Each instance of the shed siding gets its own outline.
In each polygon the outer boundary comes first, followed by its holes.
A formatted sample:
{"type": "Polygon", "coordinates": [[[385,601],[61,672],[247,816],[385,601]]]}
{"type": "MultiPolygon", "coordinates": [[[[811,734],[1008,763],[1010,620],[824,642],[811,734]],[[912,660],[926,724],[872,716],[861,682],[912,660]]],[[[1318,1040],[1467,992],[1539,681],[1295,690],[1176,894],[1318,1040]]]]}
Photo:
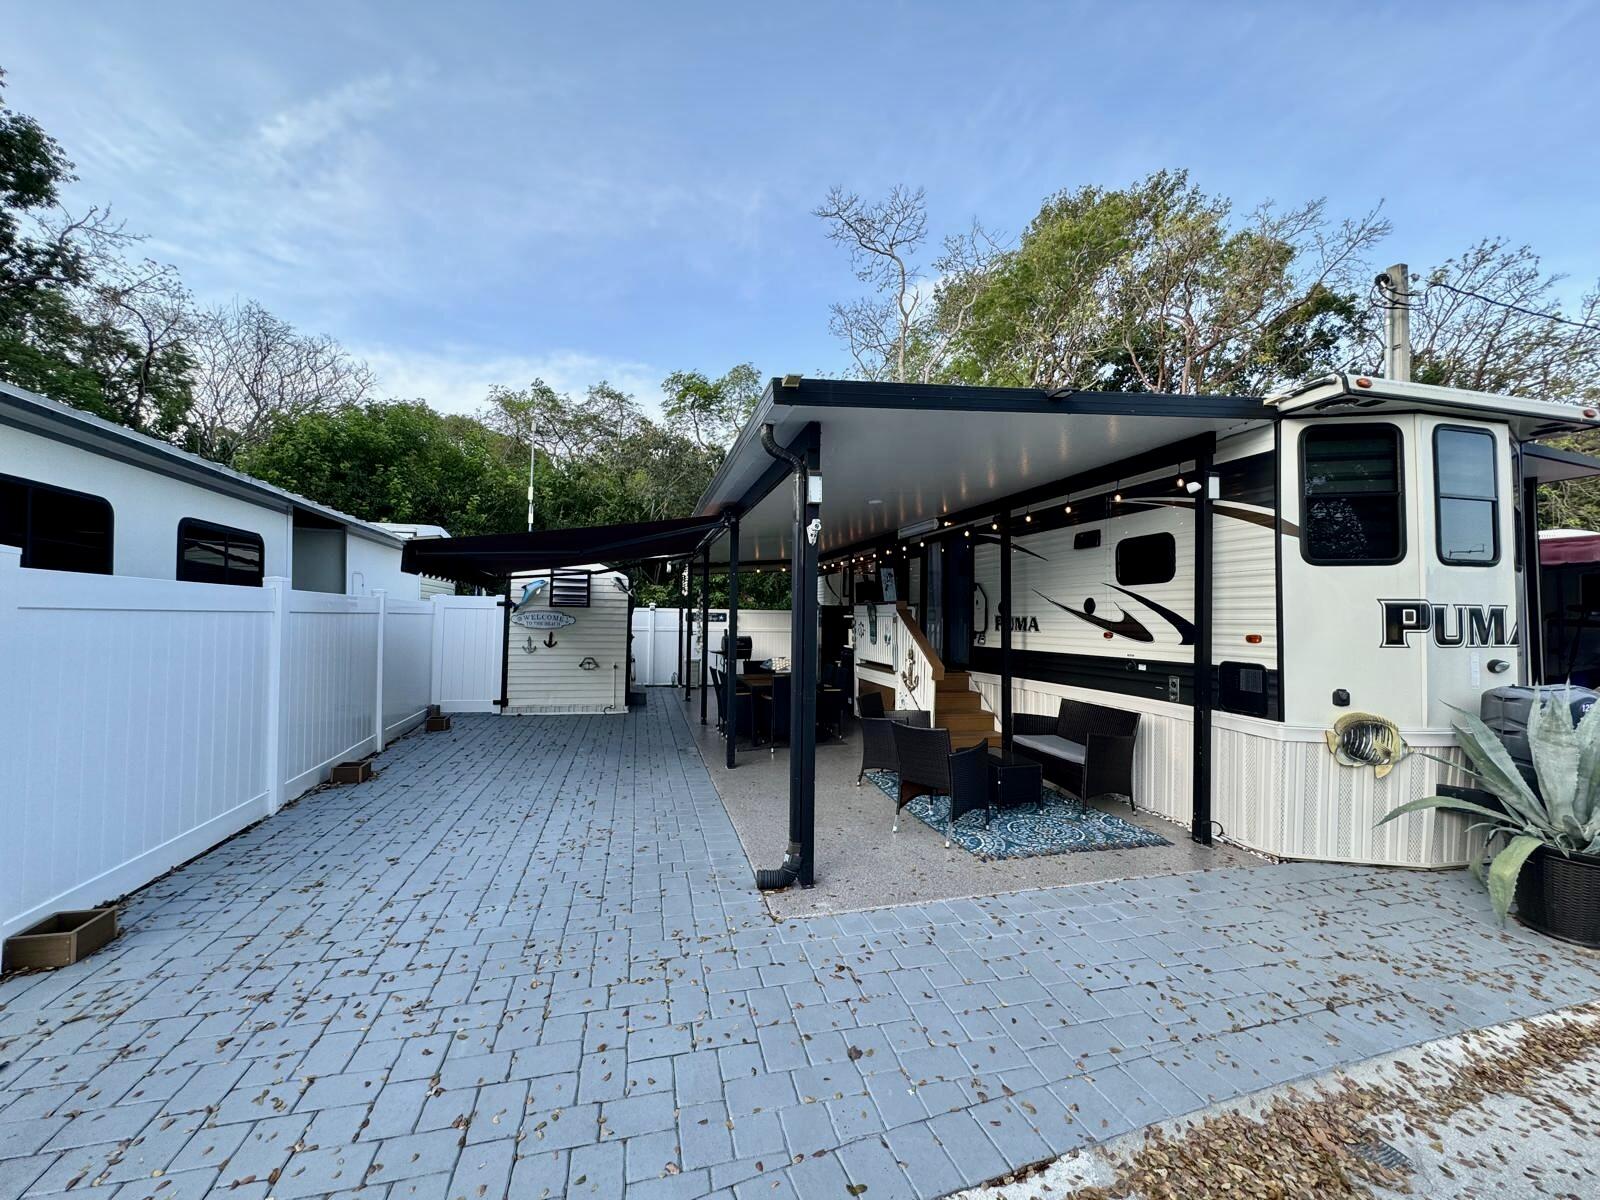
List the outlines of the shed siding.
{"type": "MultiPolygon", "coordinates": [[[[553,631],[554,648],[545,644],[551,632],[512,625],[508,653],[508,714],[567,712],[624,712],[626,708],[626,659],[628,651],[629,597],[618,584],[625,582],[620,574],[608,571],[592,577],[590,608],[557,608],[575,619],[575,623],[553,631]],[[597,665],[585,670],[579,664],[591,657],[597,665]]],[[[549,609],[548,588],[542,590],[528,609],[549,609]]],[[[514,576],[513,596],[520,595],[523,586],[539,575],[514,576]]]]}

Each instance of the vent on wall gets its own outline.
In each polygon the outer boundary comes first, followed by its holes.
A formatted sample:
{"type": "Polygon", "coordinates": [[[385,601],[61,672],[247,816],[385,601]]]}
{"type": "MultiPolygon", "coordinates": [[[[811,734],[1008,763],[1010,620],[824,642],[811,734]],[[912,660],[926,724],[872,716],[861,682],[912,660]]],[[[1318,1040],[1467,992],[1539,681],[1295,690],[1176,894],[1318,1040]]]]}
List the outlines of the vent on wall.
{"type": "Polygon", "coordinates": [[[549,603],[551,607],[567,607],[588,608],[591,603],[591,575],[585,571],[552,571],[549,603]]]}

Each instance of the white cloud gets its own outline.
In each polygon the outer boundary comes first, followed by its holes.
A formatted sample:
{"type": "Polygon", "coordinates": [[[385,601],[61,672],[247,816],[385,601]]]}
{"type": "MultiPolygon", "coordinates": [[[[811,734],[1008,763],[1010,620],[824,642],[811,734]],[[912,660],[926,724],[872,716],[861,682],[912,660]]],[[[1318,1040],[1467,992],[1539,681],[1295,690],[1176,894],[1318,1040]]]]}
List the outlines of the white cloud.
{"type": "Polygon", "coordinates": [[[559,351],[536,355],[489,354],[458,347],[447,351],[410,351],[380,346],[352,347],[352,352],[365,359],[378,375],[381,394],[403,399],[421,398],[442,412],[472,414],[482,406],[492,384],[518,388],[540,378],[559,392],[577,393],[603,380],[634,396],[652,416],[660,412],[660,383],[669,371],[649,364],[570,351],[559,351]]]}

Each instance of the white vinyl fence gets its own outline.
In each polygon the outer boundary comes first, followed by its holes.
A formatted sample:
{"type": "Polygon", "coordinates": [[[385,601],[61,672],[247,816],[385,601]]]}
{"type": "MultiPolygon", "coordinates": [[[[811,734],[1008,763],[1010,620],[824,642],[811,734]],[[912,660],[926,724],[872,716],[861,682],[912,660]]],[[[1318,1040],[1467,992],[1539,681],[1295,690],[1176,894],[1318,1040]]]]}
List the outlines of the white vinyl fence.
{"type": "MultiPolygon", "coordinates": [[[[632,621],[634,682],[635,686],[681,686],[679,611],[676,607],[635,608],[632,621]]],[[[790,651],[790,613],[786,610],[741,610],[739,616],[739,634],[752,640],[751,657],[758,660],[787,656],[790,651]]],[[[695,609],[689,613],[691,632],[689,683],[698,687],[700,653],[699,612],[695,609]]],[[[727,609],[711,609],[710,614],[711,644],[714,652],[719,648],[726,627],[727,609]]],[[[710,662],[721,667],[715,652],[710,662]]]]}
{"type": "Polygon", "coordinates": [[[431,703],[438,603],[296,592],[281,578],[253,588],[22,569],[19,550],[0,546],[0,794],[0,938],[57,911],[100,904],[131,891],[225,839],[326,779],[332,764],[373,752],[417,723],[431,703]]]}

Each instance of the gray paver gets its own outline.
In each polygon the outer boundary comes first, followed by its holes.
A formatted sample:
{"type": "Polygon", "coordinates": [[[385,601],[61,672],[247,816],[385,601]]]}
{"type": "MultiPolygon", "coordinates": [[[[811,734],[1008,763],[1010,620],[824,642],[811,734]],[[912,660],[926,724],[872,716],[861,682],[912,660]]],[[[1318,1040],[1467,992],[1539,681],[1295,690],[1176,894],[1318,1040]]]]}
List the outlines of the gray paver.
{"type": "Polygon", "coordinates": [[[1600,968],[1564,947],[1494,923],[1475,884],[1460,874],[1415,874],[1311,863],[1160,877],[773,922],[750,886],[750,865],[675,705],[657,700],[626,717],[460,718],[450,738],[407,738],[388,749],[372,782],[309,797],[128,899],[118,941],[62,972],[0,982],[0,1191],[0,1200],[78,1178],[173,1198],[359,1193],[374,1200],[430,1200],[458,1194],[833,1197],[855,1182],[871,1197],[940,1195],[1040,1157],[1272,1083],[1313,1075],[1390,1049],[1600,996],[1600,968]]]}

